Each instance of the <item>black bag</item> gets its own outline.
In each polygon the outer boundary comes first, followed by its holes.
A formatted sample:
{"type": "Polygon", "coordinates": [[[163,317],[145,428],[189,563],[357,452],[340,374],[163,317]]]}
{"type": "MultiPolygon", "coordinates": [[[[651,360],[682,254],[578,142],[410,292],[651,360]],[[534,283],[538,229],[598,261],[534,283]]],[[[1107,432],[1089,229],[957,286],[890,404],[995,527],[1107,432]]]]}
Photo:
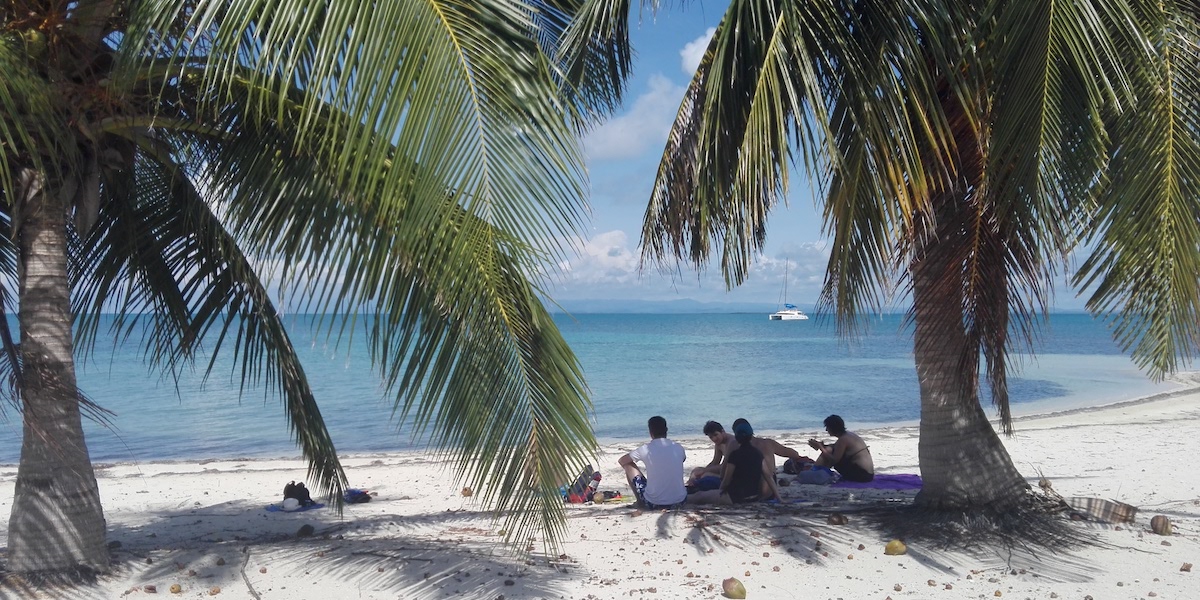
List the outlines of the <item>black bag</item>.
{"type": "Polygon", "coordinates": [[[302,508],[314,504],[314,502],[311,498],[309,491],[305,486],[303,482],[299,483],[292,481],[284,487],[284,499],[293,498],[297,500],[302,508]]]}

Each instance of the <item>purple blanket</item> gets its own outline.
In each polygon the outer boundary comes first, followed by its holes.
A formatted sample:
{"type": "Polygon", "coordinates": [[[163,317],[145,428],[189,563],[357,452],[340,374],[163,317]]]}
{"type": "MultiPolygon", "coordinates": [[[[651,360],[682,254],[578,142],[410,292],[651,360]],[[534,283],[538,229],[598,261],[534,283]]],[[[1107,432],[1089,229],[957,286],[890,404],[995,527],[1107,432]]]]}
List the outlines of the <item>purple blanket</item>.
{"type": "Polygon", "coordinates": [[[871,482],[854,482],[843,480],[831,485],[831,487],[838,488],[871,489],[908,490],[918,489],[922,488],[922,481],[919,475],[913,474],[877,474],[871,482]]]}

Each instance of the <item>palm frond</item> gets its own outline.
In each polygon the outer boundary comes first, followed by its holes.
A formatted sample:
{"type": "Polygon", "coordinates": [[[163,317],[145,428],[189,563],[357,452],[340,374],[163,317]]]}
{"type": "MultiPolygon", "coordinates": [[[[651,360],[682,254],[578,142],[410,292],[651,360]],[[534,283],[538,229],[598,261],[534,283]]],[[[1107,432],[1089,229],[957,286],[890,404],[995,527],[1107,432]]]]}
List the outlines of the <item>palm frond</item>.
{"type": "Polygon", "coordinates": [[[1178,368],[1180,360],[1189,361],[1200,340],[1200,285],[1195,275],[1200,267],[1200,207],[1195,200],[1200,194],[1200,141],[1195,133],[1200,130],[1200,60],[1195,43],[1200,30],[1195,3],[1139,3],[1139,20],[1154,48],[1149,58],[1133,54],[1127,58],[1138,102],[1124,110],[1106,113],[1114,143],[1113,159],[1099,188],[1092,241],[1095,246],[1074,280],[1081,287],[1096,286],[1086,306],[1114,324],[1114,336],[1123,349],[1131,351],[1134,362],[1157,378],[1178,368]]]}
{"type": "MultiPolygon", "coordinates": [[[[227,144],[207,161],[221,173],[237,173],[221,182],[232,198],[230,216],[258,242],[263,255],[287,256],[304,270],[284,273],[322,314],[351,313],[367,302],[372,308],[366,319],[372,358],[395,393],[398,420],[413,422],[416,432],[456,459],[456,476],[478,488],[483,499],[516,520],[508,529],[514,536],[531,533],[534,518],[550,539],[561,539],[561,506],[556,487],[573,475],[592,447],[586,390],[578,363],[546,314],[526,278],[532,267],[530,249],[510,234],[469,214],[450,190],[434,199],[411,198],[404,203],[344,198],[336,188],[312,177],[330,167],[299,152],[291,153],[286,167],[250,144],[241,149],[227,144]],[[302,191],[287,185],[290,168],[308,171],[310,182],[302,191]]],[[[259,131],[253,138],[259,142],[286,134],[282,131],[259,131]]]]}
{"type": "Polygon", "coordinates": [[[45,51],[44,45],[33,39],[27,40],[19,36],[0,36],[0,70],[4,75],[0,80],[0,199],[11,209],[20,203],[17,176],[22,170],[53,175],[73,170],[81,160],[70,125],[64,121],[63,114],[70,114],[61,105],[63,97],[53,89],[52,85],[32,70],[27,54],[45,51]]]}
{"type": "Polygon", "coordinates": [[[0,396],[5,402],[0,404],[0,416],[4,415],[4,403],[8,404],[16,411],[24,410],[21,403],[21,390],[25,387],[20,367],[19,348],[15,340],[8,321],[9,313],[0,302],[0,381],[8,382],[7,386],[0,386],[0,396]]]}
{"type": "MultiPolygon", "coordinates": [[[[17,250],[10,227],[11,223],[10,208],[6,205],[4,210],[0,210],[0,368],[10,371],[18,389],[22,386],[19,366],[20,362],[17,338],[13,331],[9,320],[18,310],[18,294],[19,290],[17,250]]],[[[20,409],[19,398],[15,393],[4,398],[16,408],[20,409]]]]}
{"type": "MultiPolygon", "coordinates": [[[[985,46],[998,49],[982,56],[991,76],[988,137],[986,176],[989,196],[1013,237],[1009,242],[1015,252],[1029,255],[1013,265],[1033,276],[1024,266],[1041,269],[1061,263],[1077,241],[1073,236],[1082,224],[1080,215],[1087,207],[1088,191],[1105,165],[1108,141],[1098,107],[1131,97],[1125,87],[1112,82],[1126,79],[1119,61],[1123,46],[1114,45],[1111,30],[1102,27],[1104,19],[1122,21],[1128,14],[1099,15],[1089,2],[1068,5],[1045,5],[1045,12],[1030,6],[1017,9],[1009,4],[999,12],[993,37],[1013,42],[985,46]]],[[[1051,273],[1037,277],[1048,284],[1051,273]]],[[[1043,300],[1036,302],[1038,310],[1044,307],[1043,300]]],[[[1095,3],[1101,7],[1119,3],[1095,3]]]]}
{"type": "Polygon", "coordinates": [[[236,135],[215,136],[181,130],[190,164],[210,174],[203,192],[245,252],[262,261],[281,261],[280,284],[322,315],[351,314],[366,322],[372,359],[396,395],[396,414],[456,461],[459,475],[512,520],[509,536],[516,541],[540,528],[551,543],[563,536],[559,485],[573,476],[595,446],[587,417],[590,407],[580,368],[539,301],[529,277],[562,253],[562,243],[578,230],[583,208],[583,169],[569,112],[554,100],[555,82],[535,39],[529,15],[508,1],[372,4],[374,11],[349,10],[342,5],[296,17],[295,2],[280,2],[280,12],[248,19],[239,4],[196,15],[190,26],[206,40],[191,47],[206,54],[179,62],[182,99],[195,89],[195,114],[236,135]]]}
{"type": "Polygon", "coordinates": [[[907,266],[905,258],[918,243],[919,222],[931,218],[933,196],[953,186],[959,165],[948,158],[957,152],[954,128],[972,123],[949,123],[942,104],[947,96],[952,96],[959,82],[950,76],[959,62],[955,56],[938,54],[939,30],[960,30],[953,19],[961,17],[940,2],[858,5],[830,13],[831,24],[818,29],[837,31],[831,21],[842,18],[845,39],[820,40],[813,49],[830,45],[840,50],[831,61],[827,96],[830,102],[824,181],[828,181],[824,215],[827,232],[832,235],[831,253],[819,307],[835,310],[842,333],[854,333],[860,313],[879,310],[890,302],[907,266]]]}
{"type": "Polygon", "coordinates": [[[643,263],[685,257],[700,269],[714,248],[721,247],[721,263],[727,286],[739,285],[745,278],[752,253],[763,247],[767,214],[786,191],[790,154],[787,143],[796,112],[801,111],[805,90],[793,89],[788,70],[788,51],[795,40],[788,39],[780,5],[737,1],[731,3],[713,36],[690,85],[668,139],[643,225],[643,263]]]}
{"type": "MultiPolygon", "coordinates": [[[[536,28],[523,4],[504,0],[440,0],[428,2],[347,2],[318,10],[302,0],[279,0],[268,14],[246,13],[255,6],[239,3],[206,5],[187,19],[194,41],[187,48],[204,60],[198,86],[222,91],[210,99],[218,107],[232,94],[252,90],[253,118],[286,121],[296,132],[297,141],[337,164],[341,187],[366,183],[365,196],[392,197],[411,192],[433,196],[448,188],[462,192],[467,210],[534,243],[555,258],[564,256],[566,241],[583,219],[584,172],[571,118],[557,99],[556,84],[534,36],[536,28]],[[393,154],[408,158],[421,168],[412,174],[386,169],[393,154]],[[343,119],[334,130],[319,120],[329,118],[343,119]],[[377,144],[375,132],[384,132],[391,144],[377,144]],[[389,178],[363,177],[365,173],[389,173],[389,178]],[[305,94],[299,99],[292,96],[296,88],[305,94]]],[[[168,9],[156,15],[148,9],[144,22],[160,30],[182,16],[168,9]]]]}
{"type": "Polygon", "coordinates": [[[229,231],[210,207],[210,200],[196,188],[195,173],[178,160],[189,139],[173,139],[169,120],[160,120],[161,129],[152,137],[147,130],[123,130],[139,148],[135,168],[124,174],[126,181],[109,181],[105,189],[111,192],[135,190],[128,198],[107,198],[93,235],[84,241],[75,275],[75,309],[80,322],[81,347],[89,347],[88,332],[95,332],[101,311],[115,307],[118,311],[113,327],[127,337],[145,320],[150,321],[144,334],[149,365],[175,371],[194,360],[196,346],[202,339],[214,342],[205,374],[210,375],[224,346],[232,342],[243,388],[259,383],[282,394],[287,422],[309,466],[309,478],[339,506],[347,482],[303,369],[265,286],[229,231]]]}
{"type": "MultiPolygon", "coordinates": [[[[1012,431],[1007,384],[1009,354],[1032,349],[1056,274],[1076,241],[1089,186],[1105,160],[1105,135],[1097,108],[1116,97],[1122,73],[1111,68],[1116,50],[1095,7],[1087,3],[1023,5],[995,3],[981,13],[976,30],[981,43],[966,79],[986,92],[964,109],[980,124],[976,136],[963,141],[960,154],[965,174],[964,194],[973,208],[966,226],[969,242],[964,244],[963,306],[971,348],[980,350],[986,360],[992,398],[1005,434],[1012,431]]],[[[963,361],[977,361],[974,353],[963,361]]]]}
{"type": "Polygon", "coordinates": [[[577,110],[580,128],[588,128],[621,106],[632,65],[629,18],[631,0],[544,0],[536,3],[535,22],[538,26],[538,40],[551,59],[562,85],[564,99],[577,110]]]}

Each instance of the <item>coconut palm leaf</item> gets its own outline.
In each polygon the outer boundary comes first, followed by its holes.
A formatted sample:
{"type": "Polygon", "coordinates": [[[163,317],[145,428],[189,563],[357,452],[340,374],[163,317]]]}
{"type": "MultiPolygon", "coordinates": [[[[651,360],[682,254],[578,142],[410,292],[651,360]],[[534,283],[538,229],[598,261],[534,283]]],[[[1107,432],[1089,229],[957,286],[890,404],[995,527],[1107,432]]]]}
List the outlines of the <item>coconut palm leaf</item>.
{"type": "Polygon", "coordinates": [[[877,309],[896,294],[913,299],[915,351],[922,398],[922,469],[928,483],[919,501],[938,507],[1011,502],[1022,482],[978,406],[979,358],[983,356],[1003,428],[1012,431],[1006,384],[1011,353],[1033,347],[1053,283],[1082,238],[1093,250],[1075,282],[1096,287],[1088,308],[1113,319],[1117,340],[1156,375],[1176,367],[1176,356],[1188,357],[1200,334],[1196,189],[1196,3],[1155,3],[1138,0],[1093,0],[1078,3],[932,0],[891,3],[732,1],[676,117],[643,226],[643,260],[685,257],[698,268],[720,247],[722,270],[730,287],[745,279],[753,256],[762,250],[768,214],[787,193],[787,157],[794,146],[804,153],[803,163],[822,190],[832,253],[819,308],[832,308],[845,332],[862,309],[877,309]]]}
{"type": "MultiPolygon", "coordinates": [[[[564,97],[573,105],[580,116],[580,126],[587,126],[612,113],[621,105],[632,64],[629,18],[632,0],[546,0],[538,3],[539,40],[547,55],[553,58],[563,87],[564,97]]],[[[656,10],[657,1],[644,0],[641,5],[656,10]]]]}
{"type": "Polygon", "coordinates": [[[41,172],[48,168],[60,172],[73,168],[79,161],[77,149],[60,144],[55,153],[48,155],[38,149],[59,140],[70,139],[69,126],[63,121],[61,108],[65,98],[30,68],[26,52],[44,51],[44,42],[39,33],[31,33],[24,38],[10,32],[0,36],[0,71],[5,74],[0,80],[0,151],[5,160],[0,160],[0,199],[10,206],[17,204],[14,166],[23,164],[31,172],[41,172]]]}
{"type": "Polygon", "coordinates": [[[947,119],[940,105],[945,98],[967,97],[967,85],[958,78],[939,78],[937,74],[957,71],[953,58],[930,49],[942,43],[939,31],[962,31],[962,16],[937,3],[918,2],[895,6],[868,6],[853,11],[852,41],[840,43],[847,58],[834,62],[831,81],[848,81],[831,88],[828,139],[833,148],[826,151],[824,180],[829,182],[824,211],[826,229],[833,237],[826,279],[817,310],[831,309],[838,314],[839,329],[848,335],[856,330],[860,313],[878,311],[891,304],[906,280],[905,254],[920,236],[914,235],[933,214],[933,195],[952,188],[959,175],[956,164],[943,158],[956,152],[956,130],[975,127],[968,113],[960,123],[947,119]],[[906,61],[892,55],[893,49],[901,50],[900,56],[919,56],[922,60],[906,61]]]}
{"type": "Polygon", "coordinates": [[[1117,342],[1132,353],[1134,361],[1158,378],[1179,368],[1180,362],[1189,360],[1200,341],[1200,286],[1195,275],[1200,261],[1196,250],[1200,245],[1200,179],[1200,143],[1197,117],[1200,100],[1200,58],[1195,49],[1200,27],[1194,2],[1149,3],[1136,1],[1137,19],[1151,43],[1151,52],[1132,53],[1130,77],[1138,102],[1125,110],[1111,110],[1104,115],[1111,129],[1113,159],[1099,184],[1091,251],[1074,280],[1080,287],[1093,289],[1086,306],[1111,321],[1117,342]]]}
{"type": "MultiPolygon", "coordinates": [[[[901,85],[930,86],[923,73],[903,64],[878,61],[881,48],[919,48],[910,23],[923,16],[909,5],[872,6],[879,14],[846,22],[860,7],[837,1],[806,3],[779,3],[744,0],[731,3],[693,80],[669,138],[644,223],[644,261],[685,257],[699,268],[717,247],[721,248],[721,266],[729,286],[742,282],[755,253],[762,250],[768,213],[787,195],[792,141],[803,152],[803,163],[813,180],[828,181],[830,173],[855,172],[856,176],[832,184],[837,191],[827,206],[832,214],[896,215],[911,212],[896,210],[913,202],[911,189],[925,186],[922,169],[904,167],[920,160],[914,140],[946,127],[943,123],[924,119],[925,111],[905,109],[906,105],[926,106],[931,95],[923,96],[901,85]],[[841,102],[842,98],[871,98],[871,104],[841,102]],[[870,149],[869,153],[847,155],[854,146],[870,149]]],[[[857,237],[862,244],[834,246],[852,254],[838,254],[831,261],[839,273],[880,274],[888,259],[888,232],[876,228],[864,235],[846,228],[836,235],[857,237]]],[[[867,289],[838,274],[830,294],[849,301],[867,289]]],[[[858,303],[846,301],[839,305],[852,314],[858,303]]],[[[835,220],[840,224],[857,222],[853,218],[835,220]]]]}
{"type": "MultiPolygon", "coordinates": [[[[987,364],[993,402],[999,411],[1002,428],[1011,434],[1006,375],[1009,353],[1032,350],[1037,332],[1037,315],[1045,312],[1052,283],[1068,251],[1073,247],[1089,185],[1105,159],[1105,133],[1093,107],[1126,94],[1121,70],[1112,68],[1117,51],[1097,11],[1120,11],[1120,6],[1080,3],[1065,7],[1045,5],[1018,7],[998,2],[981,12],[976,29],[981,39],[1008,39],[1013,43],[985,44],[972,49],[973,62],[964,79],[986,93],[961,98],[977,98],[961,105],[950,105],[952,114],[961,109],[977,125],[970,136],[960,133],[957,159],[964,182],[954,195],[967,199],[960,262],[964,265],[961,282],[968,347],[982,352],[987,364]]],[[[963,359],[965,369],[978,365],[973,352],[963,359]]],[[[1111,21],[1125,15],[1102,15],[1111,21]]]]}
{"type": "Polygon", "coordinates": [[[118,128],[108,135],[126,134],[138,147],[134,168],[123,174],[127,181],[111,181],[104,190],[137,192],[124,199],[106,198],[97,225],[79,253],[75,302],[81,333],[81,346],[90,347],[102,311],[118,307],[113,327],[127,337],[148,321],[144,334],[149,367],[174,372],[191,364],[199,340],[215,340],[206,373],[210,374],[227,337],[232,339],[243,386],[260,382],[282,394],[288,423],[309,466],[309,478],[338,505],[347,482],[302,367],[267,290],[234,239],[190,177],[188,168],[167,151],[188,140],[171,140],[170,122],[163,120],[161,130],[153,139],[145,130],[118,128]]]}
{"type": "MultiPolygon", "coordinates": [[[[365,318],[372,357],[395,394],[398,419],[413,421],[419,436],[427,433],[435,447],[456,457],[456,476],[480,489],[483,498],[522,522],[508,528],[522,540],[538,515],[538,527],[555,537],[561,535],[561,503],[556,490],[590,449],[587,394],[577,362],[555,329],[524,274],[532,271],[531,250],[510,234],[470,214],[462,206],[463,199],[449,190],[437,197],[394,203],[342,198],[331,185],[314,184],[279,199],[254,175],[277,170],[254,164],[261,150],[226,145],[221,154],[211,156],[209,163],[222,172],[240,174],[223,182],[232,199],[229,219],[241,224],[263,256],[287,256],[306,270],[283,273],[322,313],[345,314],[367,304],[371,314],[365,318]],[[338,274],[337,278],[312,279],[317,272],[338,274]],[[322,223],[311,227],[296,227],[297,223],[322,223]]],[[[258,141],[287,133],[283,130],[259,132],[258,141]]],[[[309,173],[321,173],[330,166],[313,161],[309,173]]],[[[412,165],[395,167],[413,173],[412,165]]]]}
{"type": "Polygon", "coordinates": [[[390,3],[367,15],[358,12],[282,10],[248,22],[240,17],[241,4],[207,7],[192,14],[190,57],[162,57],[140,67],[154,70],[167,61],[182,73],[180,85],[161,89],[164,105],[182,99],[188,113],[219,133],[178,130],[170,146],[186,153],[187,168],[242,250],[260,264],[282,262],[277,281],[306,307],[324,314],[372,313],[363,317],[373,360],[396,395],[396,415],[457,461],[459,477],[479,488],[481,497],[511,517],[510,536],[521,540],[537,526],[553,541],[563,534],[558,485],[572,476],[592,448],[586,388],[577,362],[559,335],[528,278],[561,253],[582,218],[583,176],[569,112],[554,102],[555,85],[545,56],[539,53],[529,17],[510,2],[390,3]]]}
{"type": "Polygon", "coordinates": [[[643,263],[668,258],[687,259],[699,268],[719,245],[727,285],[736,285],[744,279],[751,252],[760,249],[764,240],[766,214],[787,186],[788,130],[806,90],[790,88],[782,62],[790,60],[786,23],[781,14],[781,4],[733,1],[713,36],[687,92],[668,139],[643,226],[643,263]]]}
{"type": "MultiPolygon", "coordinates": [[[[582,215],[581,161],[567,114],[553,99],[555,87],[546,59],[533,38],[535,28],[522,3],[499,0],[473,2],[384,3],[364,12],[341,4],[324,11],[324,3],[283,0],[271,3],[273,10],[253,21],[250,2],[208,3],[190,15],[190,50],[202,64],[199,86],[215,89],[210,101],[219,104],[235,90],[250,90],[255,118],[285,119],[296,131],[297,142],[338,165],[342,186],[369,185],[366,196],[395,197],[403,189],[419,195],[441,195],[448,187],[463,195],[469,211],[537,243],[557,258],[565,249],[560,233],[575,229],[582,215]],[[361,176],[380,171],[394,153],[422,166],[414,177],[393,168],[386,179],[361,176]],[[334,129],[320,122],[330,106],[345,120],[334,129]],[[394,143],[377,145],[374,132],[383,132],[394,143]],[[292,91],[298,89],[305,94],[294,113],[292,91]],[[492,194],[475,194],[476,188],[492,190],[492,194]]],[[[163,25],[183,17],[167,9],[148,22],[163,25]]]]}

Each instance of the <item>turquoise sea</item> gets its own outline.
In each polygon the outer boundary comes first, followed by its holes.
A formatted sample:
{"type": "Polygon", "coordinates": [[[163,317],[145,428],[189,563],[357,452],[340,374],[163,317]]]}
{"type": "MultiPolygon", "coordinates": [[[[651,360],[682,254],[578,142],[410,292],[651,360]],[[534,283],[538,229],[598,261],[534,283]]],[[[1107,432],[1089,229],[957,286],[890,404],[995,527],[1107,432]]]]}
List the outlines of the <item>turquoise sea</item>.
{"type": "MultiPolygon", "coordinates": [[[[765,314],[582,314],[556,317],[562,332],[580,359],[593,394],[595,434],[603,440],[645,438],[645,420],[656,413],[667,418],[673,437],[699,437],[703,422],[712,418],[727,424],[740,416],[748,419],[761,431],[819,431],[822,418],[831,413],[841,414],[852,428],[915,422],[919,417],[919,403],[909,335],[899,314],[880,317],[856,340],[839,339],[831,320],[768,321],[765,314]]],[[[102,344],[89,362],[80,364],[80,385],[92,399],[115,414],[111,427],[85,422],[92,460],[110,462],[247,457],[291,457],[299,455],[287,432],[280,400],[257,388],[239,395],[239,383],[226,360],[206,382],[198,371],[175,382],[147,372],[140,346],[102,344]]],[[[1170,383],[1154,384],[1118,351],[1103,323],[1081,314],[1054,314],[1044,329],[1036,359],[1022,359],[1023,369],[1009,379],[1014,411],[1020,414],[1106,404],[1173,389],[1170,383]]],[[[304,318],[292,318],[289,327],[337,447],[341,453],[374,453],[424,447],[407,426],[392,419],[390,399],[384,396],[362,345],[335,347],[304,318]]],[[[0,464],[18,461],[21,429],[18,412],[7,406],[0,417],[0,464]]]]}

